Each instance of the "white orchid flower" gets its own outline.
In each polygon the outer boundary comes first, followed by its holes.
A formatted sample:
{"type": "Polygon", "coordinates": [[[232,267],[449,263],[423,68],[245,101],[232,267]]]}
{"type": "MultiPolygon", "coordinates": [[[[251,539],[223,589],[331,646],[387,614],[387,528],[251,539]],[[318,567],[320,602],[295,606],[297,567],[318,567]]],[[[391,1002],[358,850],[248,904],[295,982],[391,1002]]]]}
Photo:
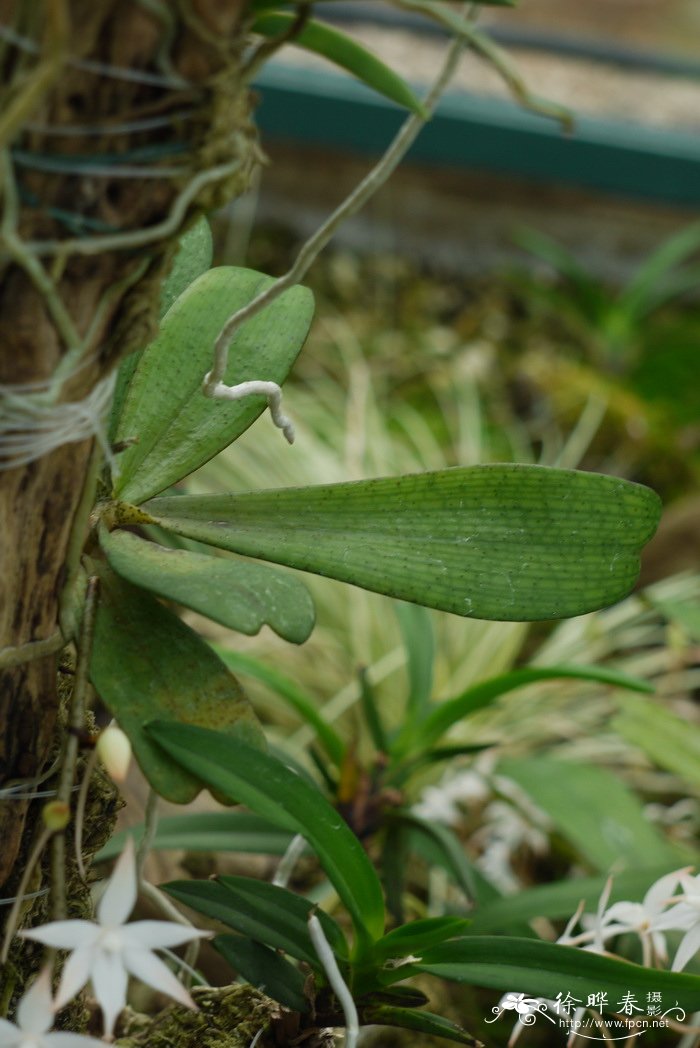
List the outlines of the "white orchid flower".
{"type": "Polygon", "coordinates": [[[96,998],[102,1010],[106,1037],[112,1039],[115,1021],[126,1003],[126,994],[129,974],[188,1007],[197,1008],[190,995],[166,965],[152,951],[156,949],[177,946],[208,934],[173,922],[146,920],[125,924],[135,904],[137,896],[137,878],[133,842],[130,838],[114,869],[108,885],[97,907],[95,922],[80,919],[54,922],[20,933],[23,937],[38,941],[50,947],[72,951],[64,966],[54,1006],[59,1011],[90,981],[96,998]]]}
{"type": "Polygon", "coordinates": [[[666,900],[671,905],[661,919],[659,926],[668,929],[682,930],[686,932],[679,946],[673,961],[672,970],[677,972],[682,970],[700,949],[700,875],[691,876],[688,869],[681,872],[678,880],[683,891],[682,895],[666,900]]]}
{"type": "Polygon", "coordinates": [[[678,926],[669,921],[667,909],[670,899],[683,877],[687,876],[690,867],[682,870],[678,870],[662,877],[651,886],[641,902],[621,901],[613,904],[603,915],[601,932],[605,939],[624,932],[634,932],[640,937],[643,950],[643,963],[649,967],[655,958],[664,964],[668,958],[663,930],[678,926]]]}
{"type": "Polygon", "coordinates": [[[88,1036],[64,1031],[49,1032],[54,1020],[54,1010],[51,992],[50,967],[45,967],[20,1000],[16,1013],[17,1025],[0,1017],[0,1048],[104,1048],[104,1042],[88,1036]]]}

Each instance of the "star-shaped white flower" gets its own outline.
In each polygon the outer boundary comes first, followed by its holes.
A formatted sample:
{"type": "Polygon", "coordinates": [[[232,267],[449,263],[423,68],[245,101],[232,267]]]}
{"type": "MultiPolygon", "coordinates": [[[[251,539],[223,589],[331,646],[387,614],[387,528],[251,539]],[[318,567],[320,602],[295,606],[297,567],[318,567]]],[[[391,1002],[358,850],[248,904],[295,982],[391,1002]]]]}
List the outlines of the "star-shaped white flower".
{"type": "Polygon", "coordinates": [[[135,904],[137,896],[137,880],[133,842],[130,838],[114,869],[111,879],[97,907],[95,922],[80,919],[53,922],[19,934],[24,937],[38,941],[48,946],[72,951],[64,966],[54,1006],[57,1010],[63,1007],[90,981],[96,998],[103,1012],[106,1038],[111,1039],[116,1019],[125,1005],[129,974],[188,1007],[197,1008],[190,995],[170,970],[152,951],[159,948],[173,947],[209,934],[173,922],[146,920],[125,924],[135,904]]]}
{"type": "MultiPolygon", "coordinates": [[[[669,922],[667,910],[670,899],[679,884],[687,875],[690,867],[663,876],[651,886],[641,902],[622,901],[615,903],[605,911],[602,921],[602,934],[605,939],[624,932],[635,932],[640,938],[644,952],[643,964],[650,966],[654,960],[664,963],[667,959],[666,945],[663,930],[674,927],[673,919],[669,922]]],[[[700,910],[697,917],[700,921],[700,910]]]]}
{"type": "Polygon", "coordinates": [[[677,951],[672,966],[673,971],[680,972],[700,949],[700,875],[691,876],[688,870],[683,870],[679,877],[679,882],[684,894],[667,900],[669,908],[659,923],[659,927],[686,931],[677,951]]]}
{"type": "Polygon", "coordinates": [[[51,992],[50,969],[46,966],[20,1000],[16,1013],[17,1025],[5,1019],[0,1019],[0,1048],[104,1048],[104,1042],[88,1036],[64,1031],[48,1032],[53,1024],[54,1010],[51,992]]]}

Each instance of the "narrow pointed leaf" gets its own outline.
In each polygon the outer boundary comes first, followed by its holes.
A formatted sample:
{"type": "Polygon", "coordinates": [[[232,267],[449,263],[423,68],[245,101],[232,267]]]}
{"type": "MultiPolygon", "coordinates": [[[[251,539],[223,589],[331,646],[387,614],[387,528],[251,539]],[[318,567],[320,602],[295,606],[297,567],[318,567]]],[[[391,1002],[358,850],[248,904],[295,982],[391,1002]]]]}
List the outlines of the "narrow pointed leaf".
{"type": "Polygon", "coordinates": [[[219,935],[211,943],[225,959],[246,981],[262,990],[270,997],[286,1007],[302,1013],[309,1012],[310,1002],[304,993],[305,977],[294,965],[274,950],[248,938],[237,935],[219,935]]]}
{"type": "Polygon", "coordinates": [[[463,1028],[450,1020],[433,1013],[398,1007],[386,1004],[366,1006],[360,1010],[363,1023],[381,1026],[396,1027],[433,1037],[437,1037],[474,1048],[481,1048],[482,1043],[463,1028]]]}
{"type": "Polygon", "coordinates": [[[252,747],[265,745],[262,732],[249,702],[235,678],[200,637],[153,597],[123,581],[105,565],[94,565],[100,576],[100,590],[89,676],[99,695],[130,739],[137,760],[145,776],[159,795],[176,803],[188,803],[202,788],[201,782],[163,752],[145,733],[144,725],[150,718],[163,717],[191,724],[216,726],[224,733],[221,738],[241,737],[252,747]]]}
{"type": "Polygon", "coordinates": [[[279,572],[264,565],[164,547],[124,531],[109,532],[101,529],[100,543],[113,569],[123,578],[160,596],[188,607],[231,629],[250,635],[257,634],[263,625],[268,625],[283,639],[299,644],[307,639],[313,627],[315,615],[313,603],[306,587],[293,575],[279,572]]]}
{"type": "Polygon", "coordinates": [[[664,1000],[678,1003],[686,1009],[695,1010],[700,999],[700,977],[648,968],[571,947],[534,940],[507,937],[475,936],[446,943],[429,951],[414,969],[447,979],[500,990],[518,992],[548,999],[556,999],[558,992],[585,1001],[589,994],[606,993],[614,1011],[623,994],[633,992],[642,1001],[648,992],[662,993],[664,1000]]]}
{"type": "MultiPolygon", "coordinates": [[[[161,319],[173,303],[197,277],[206,272],[211,267],[213,250],[211,230],[206,219],[203,215],[183,234],[170,271],[161,288],[161,300],[160,315],[161,319]]],[[[111,411],[109,431],[109,440],[114,441],[128,387],[139,362],[145,350],[141,350],[131,354],[123,360],[119,367],[111,411]]]]}
{"type": "Polygon", "coordinates": [[[388,933],[376,944],[375,953],[378,960],[385,962],[391,959],[400,959],[411,954],[418,954],[457,936],[463,936],[469,928],[470,921],[452,915],[414,920],[400,926],[388,933]]]}
{"type": "MultiPolygon", "coordinates": [[[[236,852],[269,855],[284,855],[291,842],[293,835],[260,817],[244,811],[222,811],[218,812],[198,812],[186,815],[161,817],[150,845],[150,850],[180,850],[200,852],[236,852]]],[[[142,839],[145,827],[141,824],[126,830],[116,833],[94,858],[98,862],[105,861],[117,857],[121,852],[128,836],[133,837],[137,843],[142,839]]]]}
{"type": "MultiPolygon", "coordinates": [[[[162,885],[163,890],[177,900],[200,913],[216,919],[244,935],[287,953],[316,967],[319,962],[308,931],[308,916],[314,908],[314,904],[284,888],[250,878],[225,876],[213,881],[177,881],[162,885]]],[[[347,945],[340,927],[324,913],[320,918],[326,935],[334,950],[347,957],[347,945]]]]}
{"type": "MultiPolygon", "coordinates": [[[[322,56],[356,77],[373,90],[415,113],[423,115],[425,111],[419,99],[404,80],[373,54],[346,34],[324,23],[311,19],[290,37],[289,43],[322,56]]],[[[252,31],[267,37],[277,37],[293,29],[298,16],[278,11],[259,15],[251,26],[252,31]]]]}
{"type": "Polygon", "coordinates": [[[314,729],[327,753],[337,765],[341,762],[344,751],[344,744],[340,736],[323,719],[311,696],[307,695],[296,683],[274,667],[244,653],[220,649],[219,656],[234,673],[243,676],[249,675],[263,683],[277,695],[314,729]]]}
{"type": "MultiPolygon", "coordinates": [[[[136,441],[118,456],[118,472],[113,491],[135,505],[182,479],[240,436],[267,407],[265,397],[249,397],[240,401],[211,400],[202,394],[202,379],[211,367],[215,339],[228,317],[272,284],[273,279],[247,269],[220,266],[202,275],[175,301],[164,318],[157,339],[145,350],[126,393],[116,433],[116,441],[136,441]]],[[[283,384],[306,338],[313,311],[313,298],[307,289],[294,286],[240,328],[232,340],[225,380],[228,385],[257,378],[283,384]]]]}
{"type": "Polygon", "coordinates": [[[654,492],[639,485],[596,474],[523,465],[491,465],[333,485],[222,496],[188,496],[152,500],[146,509],[161,526],[181,535],[244,554],[326,575],[372,590],[469,617],[521,621],[573,616],[612,604],[628,593],[638,577],[640,549],[657,527],[661,504],[654,492]]]}
{"type": "Polygon", "coordinates": [[[653,692],[654,686],[639,678],[632,677],[621,672],[603,667],[569,666],[541,667],[525,667],[510,671],[473,686],[451,699],[444,700],[435,706],[424,722],[414,728],[413,733],[407,730],[404,736],[407,742],[412,738],[413,744],[422,750],[432,746],[456,723],[494,702],[502,696],[516,689],[546,680],[569,679],[597,682],[638,692],[653,692]]]}
{"type": "Polygon", "coordinates": [[[384,906],[379,880],[361,844],[346,824],[318,790],[270,755],[260,753],[243,743],[217,732],[163,721],[149,724],[146,729],[150,737],[186,769],[223,795],[244,803],[253,811],[286,829],[304,836],[316,853],[325,871],[349,912],[362,943],[380,938],[384,929],[384,906]]]}
{"type": "Polygon", "coordinates": [[[391,814],[391,821],[403,826],[427,838],[438,857],[438,862],[452,877],[462,890],[467,898],[473,900],[477,898],[475,876],[465,852],[462,844],[450,828],[436,821],[429,821],[409,811],[402,811],[391,814]]]}
{"type": "Polygon", "coordinates": [[[435,653],[435,643],[433,625],[430,614],[426,609],[415,604],[398,602],[393,606],[398,619],[407,656],[407,668],[409,684],[409,693],[407,701],[407,720],[411,722],[426,711],[432,694],[435,653]]]}

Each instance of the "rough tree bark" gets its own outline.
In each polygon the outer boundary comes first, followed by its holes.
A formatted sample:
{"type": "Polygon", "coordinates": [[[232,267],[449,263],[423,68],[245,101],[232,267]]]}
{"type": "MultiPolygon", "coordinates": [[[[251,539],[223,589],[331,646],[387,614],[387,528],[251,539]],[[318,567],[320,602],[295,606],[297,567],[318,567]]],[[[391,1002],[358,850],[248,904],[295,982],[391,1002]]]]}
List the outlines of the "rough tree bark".
{"type": "MultiPolygon", "coordinates": [[[[35,252],[81,340],[90,332],[84,358],[88,362],[64,389],[63,400],[81,400],[123,355],[145,344],[154,331],[160,284],[183,228],[198,211],[223,202],[245,189],[257,157],[255,137],[249,120],[250,98],[241,76],[246,0],[0,0],[2,202],[4,234],[0,242],[0,384],[11,385],[48,379],[68,350],[65,333],[20,255],[22,244],[51,241],[55,245],[35,252]],[[105,242],[101,250],[86,254],[76,240],[151,227],[167,218],[174,201],[197,173],[237,160],[241,163],[228,177],[213,179],[196,194],[181,220],[156,240],[124,250],[105,242]],[[116,177],[121,164],[149,170],[131,177],[116,177]],[[130,78],[124,69],[147,75],[130,78]]],[[[84,481],[91,442],[64,445],[21,468],[0,468],[0,650],[51,637],[57,630],[67,545],[84,481]]],[[[41,773],[51,749],[57,714],[56,654],[0,671],[0,786],[41,773]]],[[[24,833],[33,829],[26,802],[0,800],[0,884],[16,882],[15,866],[24,833]]]]}

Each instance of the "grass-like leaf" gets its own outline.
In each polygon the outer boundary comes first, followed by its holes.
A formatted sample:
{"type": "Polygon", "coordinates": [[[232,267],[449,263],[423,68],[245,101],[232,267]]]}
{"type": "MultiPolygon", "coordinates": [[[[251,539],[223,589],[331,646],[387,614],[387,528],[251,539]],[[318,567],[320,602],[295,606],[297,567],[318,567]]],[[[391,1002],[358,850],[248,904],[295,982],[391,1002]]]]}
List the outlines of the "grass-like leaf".
{"type": "Polygon", "coordinates": [[[215,938],[212,944],[231,966],[252,985],[260,988],[269,996],[284,1006],[298,1012],[304,1013],[310,1010],[310,1000],[304,995],[305,976],[289,961],[283,957],[275,950],[251,939],[240,935],[220,935],[215,938]]]}
{"type": "Polygon", "coordinates": [[[160,526],[195,540],[335,578],[410,601],[475,618],[524,621],[568,617],[610,605],[629,593],[638,575],[640,550],[659,524],[660,502],[655,493],[642,486],[597,474],[524,465],[489,465],[341,484],[220,496],[187,496],[149,501],[146,508],[160,526]]]}
{"type": "Polygon", "coordinates": [[[229,628],[248,635],[257,634],[263,625],[268,625],[282,638],[297,644],[303,643],[311,633],[315,618],[313,602],[304,584],[293,575],[276,571],[265,565],[169,548],[142,539],[131,533],[102,529],[99,540],[113,569],[125,579],[160,596],[190,608],[229,628]]]}
{"type": "MultiPolygon", "coordinates": [[[[218,811],[214,812],[199,812],[178,816],[166,816],[159,819],[155,835],[150,843],[150,850],[177,850],[215,852],[249,853],[267,855],[283,855],[291,842],[293,835],[259,816],[243,811],[218,811]]],[[[95,861],[105,861],[117,857],[121,852],[128,836],[133,836],[137,842],[143,837],[145,827],[141,824],[115,834],[95,857],[95,861]]]]}
{"type": "Polygon", "coordinates": [[[270,755],[261,753],[218,732],[160,721],[146,726],[149,737],[185,769],[222,795],[243,803],[253,811],[290,831],[303,835],[316,853],[325,871],[353,919],[361,951],[367,950],[384,932],[384,906],[380,882],[361,844],[340,816],[317,789],[270,755]]]}
{"type": "Polygon", "coordinates": [[[558,993],[571,995],[584,1002],[589,994],[606,993],[613,1010],[624,994],[631,992],[644,1001],[648,992],[660,992],[665,1000],[674,1001],[690,1011],[695,1010],[700,999],[700,977],[643,967],[571,947],[534,940],[507,937],[475,936],[446,943],[427,952],[414,969],[447,979],[505,991],[514,991],[554,1000],[558,993]]]}
{"type": "MultiPolygon", "coordinates": [[[[370,51],[346,34],[322,22],[312,19],[306,21],[299,31],[290,36],[289,43],[319,55],[353,75],[378,93],[417,114],[424,115],[424,109],[420,100],[406,82],[370,51]]],[[[252,31],[267,37],[277,37],[291,30],[296,20],[296,15],[278,12],[260,13],[251,26],[252,31]]]]}

